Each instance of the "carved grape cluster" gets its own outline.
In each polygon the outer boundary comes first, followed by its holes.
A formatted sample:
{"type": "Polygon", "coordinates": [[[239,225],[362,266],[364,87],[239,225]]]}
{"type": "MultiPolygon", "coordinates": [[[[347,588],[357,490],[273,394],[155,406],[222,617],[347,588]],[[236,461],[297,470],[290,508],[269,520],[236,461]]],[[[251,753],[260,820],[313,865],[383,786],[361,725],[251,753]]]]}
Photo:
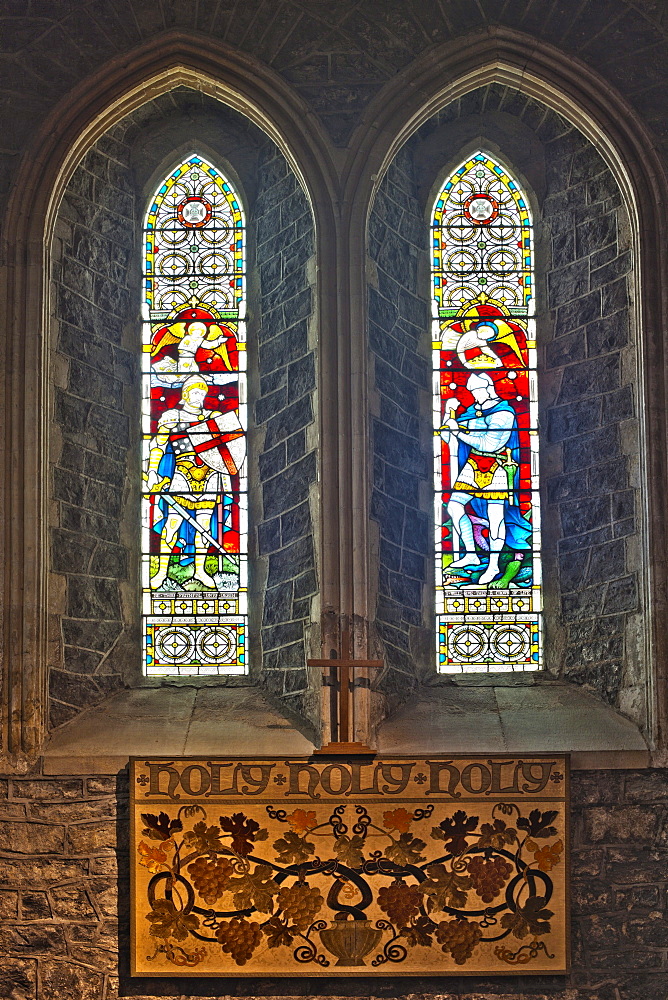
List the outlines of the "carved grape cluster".
{"type": "Polygon", "coordinates": [[[222,951],[229,954],[238,966],[243,966],[250,959],[255,949],[260,942],[262,935],[259,924],[255,922],[251,922],[243,918],[234,918],[228,921],[221,921],[216,931],[216,935],[222,947],[222,951]]]}
{"type": "Polygon", "coordinates": [[[211,859],[204,857],[198,857],[188,868],[193,884],[207,904],[212,905],[216,902],[227,888],[234,873],[234,867],[231,861],[223,858],[211,859]]]}
{"type": "Polygon", "coordinates": [[[441,946],[444,953],[450,952],[456,964],[463,965],[471,956],[483,933],[477,923],[455,919],[453,920],[440,922],[436,930],[436,937],[441,946]]]}
{"type": "Polygon", "coordinates": [[[322,906],[324,901],[319,889],[309,887],[307,883],[296,883],[289,887],[283,887],[278,894],[277,903],[286,918],[292,921],[294,925],[300,929],[307,929],[322,906]]]}
{"type": "Polygon", "coordinates": [[[417,887],[407,885],[402,882],[397,882],[381,887],[378,892],[378,903],[381,909],[386,913],[394,924],[401,927],[407,926],[411,918],[419,912],[423,899],[422,893],[417,887]]]}
{"type": "Polygon", "coordinates": [[[512,866],[502,857],[490,858],[486,859],[479,855],[468,860],[467,868],[476,892],[483,902],[490,903],[498,896],[502,888],[512,871],[512,866]]]}

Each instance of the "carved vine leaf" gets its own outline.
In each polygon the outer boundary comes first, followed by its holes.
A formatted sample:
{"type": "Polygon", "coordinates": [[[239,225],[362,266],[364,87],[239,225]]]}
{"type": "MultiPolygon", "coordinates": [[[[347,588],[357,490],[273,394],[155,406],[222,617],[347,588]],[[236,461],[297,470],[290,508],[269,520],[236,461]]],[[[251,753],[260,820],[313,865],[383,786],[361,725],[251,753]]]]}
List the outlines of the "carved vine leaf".
{"type": "Polygon", "coordinates": [[[467,837],[476,829],[480,818],[476,816],[468,816],[464,810],[457,810],[454,814],[441,822],[438,827],[434,827],[431,832],[432,839],[444,841],[453,854],[462,854],[468,847],[467,837]]]}
{"type": "Polygon", "coordinates": [[[385,811],[383,814],[383,826],[389,830],[395,830],[400,833],[406,833],[409,829],[414,816],[404,808],[399,808],[391,811],[385,811]]]}
{"type": "Polygon", "coordinates": [[[309,832],[318,825],[317,819],[315,811],[299,809],[295,809],[292,813],[286,816],[286,820],[291,826],[295,834],[305,834],[309,832]]]}
{"type": "Polygon", "coordinates": [[[174,845],[173,841],[164,841],[158,846],[152,847],[141,841],[138,846],[138,853],[140,856],[140,864],[151,872],[156,873],[168,869],[167,858],[167,851],[172,849],[174,845]]]}
{"type": "Polygon", "coordinates": [[[297,927],[290,927],[282,921],[278,915],[274,915],[261,927],[268,940],[268,947],[271,949],[285,945],[290,946],[298,932],[297,927]]]}
{"type": "Polygon", "coordinates": [[[426,847],[426,843],[420,839],[412,836],[410,833],[401,833],[400,839],[385,849],[385,854],[388,859],[399,865],[403,865],[414,864],[419,862],[425,860],[425,856],[420,852],[426,847]]]}
{"type": "Polygon", "coordinates": [[[150,932],[151,936],[164,939],[171,937],[178,941],[182,941],[186,939],[191,931],[196,931],[200,926],[199,918],[193,914],[184,914],[176,909],[172,901],[165,899],[156,899],[153,904],[151,912],[146,915],[146,919],[151,923],[150,932]]]}
{"type": "Polygon", "coordinates": [[[549,920],[553,915],[553,911],[544,908],[545,897],[537,896],[529,898],[524,906],[518,908],[517,912],[505,914],[501,919],[501,926],[511,930],[515,938],[522,939],[530,933],[534,935],[547,934],[552,929],[549,920]]]}
{"type": "Polygon", "coordinates": [[[299,837],[294,831],[287,831],[283,837],[275,841],[273,847],[277,854],[277,860],[282,863],[288,864],[297,863],[307,860],[311,854],[315,851],[315,845],[311,842],[307,841],[304,837],[299,837]]]}
{"type": "Polygon", "coordinates": [[[164,841],[170,839],[174,833],[179,832],[183,829],[183,825],[180,819],[171,819],[165,812],[161,812],[157,815],[148,813],[140,815],[142,820],[147,826],[142,830],[142,834],[150,839],[164,841]]]}
{"type": "Polygon", "coordinates": [[[351,867],[357,867],[363,863],[363,857],[364,839],[359,835],[356,834],[351,837],[344,835],[340,836],[336,841],[334,845],[334,849],[340,861],[351,867]]]}
{"type": "Polygon", "coordinates": [[[200,853],[207,853],[218,852],[222,850],[223,846],[220,840],[221,831],[219,827],[214,825],[207,827],[206,822],[200,821],[194,825],[192,830],[187,832],[184,836],[184,842],[188,847],[200,853]]]}
{"type": "Polygon", "coordinates": [[[431,947],[433,943],[431,936],[435,930],[437,926],[430,918],[420,915],[412,925],[402,928],[400,935],[406,938],[411,947],[419,946],[431,947]]]}
{"type": "Polygon", "coordinates": [[[556,810],[549,810],[543,813],[538,809],[534,809],[530,813],[528,818],[524,817],[518,818],[517,823],[518,828],[527,832],[528,836],[535,838],[548,838],[557,834],[557,828],[551,825],[558,814],[556,810]]]}
{"type": "Polygon", "coordinates": [[[428,865],[425,870],[430,879],[421,883],[420,887],[423,893],[429,897],[433,906],[439,909],[444,909],[447,905],[456,908],[461,908],[465,906],[467,901],[467,892],[472,886],[472,879],[468,876],[462,876],[448,870],[442,863],[428,865]]]}
{"type": "Polygon", "coordinates": [[[229,888],[234,894],[234,904],[236,909],[249,909],[253,907],[261,912],[271,912],[273,906],[272,897],[279,891],[279,887],[272,877],[273,872],[271,867],[266,865],[257,865],[254,870],[230,881],[229,888]]]}
{"type": "Polygon", "coordinates": [[[505,821],[496,818],[492,824],[486,823],[482,824],[477,846],[484,847],[491,847],[497,849],[501,849],[507,844],[513,844],[517,839],[517,833],[515,829],[511,827],[507,827],[505,821]]]}
{"type": "Polygon", "coordinates": [[[251,818],[247,818],[242,812],[235,813],[230,817],[222,815],[219,819],[222,831],[232,835],[231,847],[239,855],[246,856],[251,852],[253,842],[267,839],[268,831],[260,829],[260,824],[251,818]]]}

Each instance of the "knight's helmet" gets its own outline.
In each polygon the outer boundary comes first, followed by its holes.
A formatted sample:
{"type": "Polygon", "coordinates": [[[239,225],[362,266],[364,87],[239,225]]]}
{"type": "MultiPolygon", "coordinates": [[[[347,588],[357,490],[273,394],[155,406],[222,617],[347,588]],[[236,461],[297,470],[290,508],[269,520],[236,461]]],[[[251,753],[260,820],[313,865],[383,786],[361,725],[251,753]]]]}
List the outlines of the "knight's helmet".
{"type": "Polygon", "coordinates": [[[495,398],[497,395],[493,379],[487,373],[475,373],[470,375],[469,379],[467,381],[466,386],[469,391],[476,389],[483,388],[487,389],[488,398],[495,398]]]}

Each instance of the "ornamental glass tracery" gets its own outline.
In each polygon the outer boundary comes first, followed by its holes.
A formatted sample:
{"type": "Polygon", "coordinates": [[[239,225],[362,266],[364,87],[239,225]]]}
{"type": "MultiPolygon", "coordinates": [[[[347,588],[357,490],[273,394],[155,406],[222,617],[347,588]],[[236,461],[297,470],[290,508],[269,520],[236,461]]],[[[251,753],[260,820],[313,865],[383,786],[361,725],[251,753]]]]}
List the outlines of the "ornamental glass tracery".
{"type": "Polygon", "coordinates": [[[534,670],[541,666],[541,585],[536,362],[533,280],[533,231],[528,204],[516,182],[488,155],[481,152],[471,157],[451,175],[436,199],[432,220],[433,357],[434,361],[434,446],[436,502],[436,597],[438,670],[449,673],[534,670]]]}
{"type": "Polygon", "coordinates": [[[241,203],[227,179],[202,157],[193,155],[178,166],[158,188],[145,218],[144,247],[142,468],[144,488],[142,502],[142,576],[145,674],[150,675],[199,675],[242,673],[246,671],[247,603],[246,364],[245,337],[245,226],[241,203]]]}

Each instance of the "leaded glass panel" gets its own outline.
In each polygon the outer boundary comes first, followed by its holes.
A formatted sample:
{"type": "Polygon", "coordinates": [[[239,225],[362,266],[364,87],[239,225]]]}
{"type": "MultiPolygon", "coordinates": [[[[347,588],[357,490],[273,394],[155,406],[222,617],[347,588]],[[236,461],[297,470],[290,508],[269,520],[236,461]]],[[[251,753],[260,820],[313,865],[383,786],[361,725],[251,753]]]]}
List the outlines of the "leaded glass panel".
{"type": "Polygon", "coordinates": [[[142,572],[145,670],[147,675],[200,675],[244,673],[247,667],[247,550],[245,272],[245,227],[243,211],[235,191],[218,170],[196,154],[180,164],[160,186],[147,212],[144,231],[143,426],[142,572]]]}
{"type": "Polygon", "coordinates": [[[481,152],[468,159],[448,180],[436,199],[432,221],[433,353],[434,365],[434,446],[436,502],[436,598],[438,668],[449,673],[534,670],[541,666],[541,585],[536,356],[533,283],[533,237],[529,206],[516,181],[490,156],[481,152]]]}

